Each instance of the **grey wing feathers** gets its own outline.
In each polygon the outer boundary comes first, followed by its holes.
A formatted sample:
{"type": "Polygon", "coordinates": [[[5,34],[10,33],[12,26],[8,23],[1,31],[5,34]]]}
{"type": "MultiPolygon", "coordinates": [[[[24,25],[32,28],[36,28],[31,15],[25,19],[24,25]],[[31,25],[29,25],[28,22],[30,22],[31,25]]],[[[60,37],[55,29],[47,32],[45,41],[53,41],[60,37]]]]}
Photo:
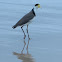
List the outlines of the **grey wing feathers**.
{"type": "Polygon", "coordinates": [[[34,18],[35,15],[33,14],[32,10],[27,14],[15,24],[12,28],[16,28],[18,26],[24,25],[25,24],[30,21],[30,20],[34,18]]]}

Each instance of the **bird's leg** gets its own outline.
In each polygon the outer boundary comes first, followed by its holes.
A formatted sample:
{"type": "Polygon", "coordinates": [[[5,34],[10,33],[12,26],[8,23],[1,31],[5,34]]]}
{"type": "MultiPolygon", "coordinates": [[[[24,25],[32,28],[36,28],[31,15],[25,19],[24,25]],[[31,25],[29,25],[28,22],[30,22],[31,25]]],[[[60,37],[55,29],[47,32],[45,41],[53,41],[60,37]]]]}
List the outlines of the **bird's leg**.
{"type": "Polygon", "coordinates": [[[28,26],[27,24],[27,29],[28,39],[30,40],[29,34],[28,31],[28,26]]]}
{"type": "Polygon", "coordinates": [[[27,55],[28,53],[28,49],[30,37],[29,38],[28,28],[28,24],[27,26],[27,30],[28,38],[28,42],[26,50],[27,50],[27,55]]]}
{"type": "Polygon", "coordinates": [[[21,28],[24,34],[24,46],[21,52],[22,54],[23,52],[23,51],[25,47],[26,43],[25,40],[26,36],[24,30],[23,29],[23,25],[21,28]]]}
{"type": "Polygon", "coordinates": [[[24,34],[24,40],[26,38],[25,31],[24,33],[23,27],[23,25],[21,28],[24,34]]]}

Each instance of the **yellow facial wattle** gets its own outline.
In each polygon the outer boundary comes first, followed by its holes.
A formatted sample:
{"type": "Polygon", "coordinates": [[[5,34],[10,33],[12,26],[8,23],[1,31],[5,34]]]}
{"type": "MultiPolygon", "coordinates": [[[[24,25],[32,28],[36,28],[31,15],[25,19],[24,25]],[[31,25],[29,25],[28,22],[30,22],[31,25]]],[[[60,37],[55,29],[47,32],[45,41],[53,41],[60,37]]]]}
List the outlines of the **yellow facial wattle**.
{"type": "Polygon", "coordinates": [[[40,8],[40,4],[39,3],[38,8],[40,8]]]}

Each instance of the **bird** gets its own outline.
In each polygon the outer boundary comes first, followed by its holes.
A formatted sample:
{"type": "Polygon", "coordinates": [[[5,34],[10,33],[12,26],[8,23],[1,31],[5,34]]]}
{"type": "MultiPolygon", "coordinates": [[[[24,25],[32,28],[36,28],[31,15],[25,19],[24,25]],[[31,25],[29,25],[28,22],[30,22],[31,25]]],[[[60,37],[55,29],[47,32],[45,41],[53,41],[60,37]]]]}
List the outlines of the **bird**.
{"type": "Polygon", "coordinates": [[[32,21],[32,19],[36,16],[36,12],[39,7],[40,9],[40,4],[35,4],[31,11],[29,12],[20,19],[12,28],[14,29],[19,26],[21,26],[21,28],[24,34],[24,40],[26,36],[24,30],[23,31],[23,26],[27,26],[27,30],[28,38],[30,39],[28,31],[28,26],[32,21]]]}

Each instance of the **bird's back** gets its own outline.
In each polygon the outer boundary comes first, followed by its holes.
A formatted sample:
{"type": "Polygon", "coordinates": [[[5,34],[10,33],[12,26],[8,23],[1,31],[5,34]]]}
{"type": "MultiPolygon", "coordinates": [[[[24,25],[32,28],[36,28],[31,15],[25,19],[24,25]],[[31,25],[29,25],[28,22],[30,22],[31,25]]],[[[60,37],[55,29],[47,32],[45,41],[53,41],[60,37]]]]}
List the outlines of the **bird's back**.
{"type": "Polygon", "coordinates": [[[33,19],[35,15],[34,11],[33,13],[34,10],[32,9],[31,11],[19,20],[13,27],[13,28],[17,28],[15,27],[23,25],[31,21],[31,19],[33,19]]]}

